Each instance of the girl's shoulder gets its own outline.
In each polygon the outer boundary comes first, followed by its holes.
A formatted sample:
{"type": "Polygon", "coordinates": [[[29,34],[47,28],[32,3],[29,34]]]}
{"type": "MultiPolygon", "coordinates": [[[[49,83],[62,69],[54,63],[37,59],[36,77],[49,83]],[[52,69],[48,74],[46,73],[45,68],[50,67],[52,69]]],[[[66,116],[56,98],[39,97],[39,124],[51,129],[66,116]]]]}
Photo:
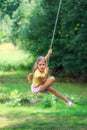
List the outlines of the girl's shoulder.
{"type": "Polygon", "coordinates": [[[34,73],[38,72],[40,70],[36,69],[34,73]]]}
{"type": "Polygon", "coordinates": [[[39,71],[37,68],[34,72],[34,75],[40,72],[39,71]]]}
{"type": "Polygon", "coordinates": [[[43,73],[39,71],[39,69],[37,69],[36,71],[35,69],[34,75],[42,75],[43,73]]]}

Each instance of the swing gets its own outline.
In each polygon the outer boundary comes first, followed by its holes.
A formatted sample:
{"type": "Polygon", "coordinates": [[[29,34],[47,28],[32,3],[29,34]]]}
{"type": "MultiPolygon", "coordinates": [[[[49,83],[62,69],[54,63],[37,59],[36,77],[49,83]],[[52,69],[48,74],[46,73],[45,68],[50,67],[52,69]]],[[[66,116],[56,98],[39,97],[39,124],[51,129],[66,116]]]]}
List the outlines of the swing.
{"type": "MultiPolygon", "coordinates": [[[[55,33],[58,20],[60,11],[61,5],[62,4],[62,0],[59,1],[58,11],[57,9],[57,14],[54,26],[52,37],[50,47],[50,49],[52,49],[53,41],[54,41],[54,37],[55,33]]],[[[31,83],[33,76],[32,72],[31,74],[28,74],[27,78],[29,83],[31,83]]],[[[49,64],[49,59],[48,62],[49,64]]]]}
{"type": "Polygon", "coordinates": [[[52,49],[53,41],[54,41],[54,37],[55,33],[58,20],[60,11],[61,6],[62,2],[62,0],[60,0],[57,12],[57,14],[54,27],[53,32],[52,39],[51,40],[50,49],[52,49]]]}

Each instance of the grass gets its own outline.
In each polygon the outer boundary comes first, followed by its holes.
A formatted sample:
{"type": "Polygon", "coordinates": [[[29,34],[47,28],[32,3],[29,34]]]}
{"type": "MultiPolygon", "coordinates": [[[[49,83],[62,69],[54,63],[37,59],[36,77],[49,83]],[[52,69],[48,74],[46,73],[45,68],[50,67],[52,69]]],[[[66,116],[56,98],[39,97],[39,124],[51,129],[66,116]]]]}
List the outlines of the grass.
{"type": "MultiPolygon", "coordinates": [[[[86,130],[87,126],[87,106],[83,104],[79,105],[78,103],[73,107],[69,107],[64,104],[59,98],[57,103],[48,108],[44,108],[43,106],[43,103],[39,104],[39,103],[35,105],[31,105],[27,104],[28,105],[14,106],[16,107],[6,104],[8,103],[1,103],[0,106],[0,129],[3,130],[46,130],[86,130]]],[[[0,95],[5,95],[5,98],[7,98],[10,92],[15,89],[22,93],[22,97],[31,95],[30,86],[27,81],[27,79],[26,77],[28,73],[27,71],[15,71],[13,72],[0,72],[0,95]],[[4,82],[3,80],[4,78],[4,82]]],[[[73,101],[74,96],[75,97],[74,101],[77,101],[76,96],[79,97],[83,97],[85,96],[87,100],[87,84],[82,84],[76,83],[78,84],[64,83],[60,83],[56,82],[54,86],[55,88],[56,89],[64,94],[73,101]]],[[[41,98],[42,98],[43,101],[44,99],[47,95],[45,94],[43,94],[41,98]]]]}
{"type": "Polygon", "coordinates": [[[0,46],[0,64],[4,64],[2,63],[6,64],[4,63],[9,64],[16,64],[20,62],[23,62],[25,58],[26,59],[27,59],[29,55],[23,51],[18,49],[17,47],[16,47],[10,43],[5,43],[1,45],[0,46]]]}
{"type": "Polygon", "coordinates": [[[52,130],[57,130],[55,129],[62,130],[68,130],[66,129],[73,130],[82,130],[82,129],[86,130],[87,124],[87,119],[85,114],[87,114],[87,112],[83,112],[83,109],[86,109],[86,107],[83,108],[78,106],[79,107],[69,108],[65,106],[63,108],[63,104],[62,104],[58,107],[60,108],[55,108],[43,109],[39,107],[33,106],[35,107],[19,107],[13,108],[4,106],[6,105],[0,106],[1,107],[2,107],[4,111],[3,111],[3,115],[1,115],[1,121],[3,118],[2,126],[3,124],[3,130],[16,130],[14,129],[23,130],[47,130],[45,129],[52,130]],[[4,109],[6,107],[5,111],[4,109]]]}
{"type": "MultiPolygon", "coordinates": [[[[0,71],[0,130],[86,130],[87,128],[87,84],[71,83],[64,83],[56,81],[55,85],[54,83],[54,88],[65,95],[76,104],[75,105],[74,107],[69,107],[65,105],[63,101],[57,98],[56,98],[52,95],[44,94],[40,94],[40,93],[36,96],[34,97],[31,92],[30,88],[30,84],[28,84],[27,79],[27,77],[28,71],[16,71],[13,70],[9,71],[0,71]],[[16,104],[19,102],[15,102],[17,98],[25,99],[29,99],[27,103],[21,104],[16,104]],[[37,101],[39,102],[37,103],[32,104],[28,103],[30,99],[37,101]],[[53,104],[49,107],[48,103],[52,103],[53,104]],[[13,102],[9,102],[9,97],[10,99],[13,102]]],[[[25,62],[27,55],[26,53],[20,50],[19,50],[10,44],[5,44],[0,46],[0,64],[13,64],[17,65],[17,64],[21,63],[21,61],[25,62]]]]}
{"type": "Polygon", "coordinates": [[[16,47],[11,43],[4,43],[0,45],[0,70],[5,70],[6,71],[11,70],[15,70],[23,68],[21,69],[25,68],[24,69],[26,68],[27,69],[32,66],[32,60],[33,58],[31,54],[19,49],[16,47]]]}

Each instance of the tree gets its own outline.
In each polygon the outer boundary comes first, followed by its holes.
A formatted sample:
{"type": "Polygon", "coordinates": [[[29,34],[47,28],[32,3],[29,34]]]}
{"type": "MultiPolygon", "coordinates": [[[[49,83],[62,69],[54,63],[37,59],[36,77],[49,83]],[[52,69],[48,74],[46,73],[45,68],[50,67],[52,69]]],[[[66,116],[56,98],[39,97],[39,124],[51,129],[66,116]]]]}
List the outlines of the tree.
{"type": "MultiPolygon", "coordinates": [[[[51,56],[50,65],[53,70],[54,68],[54,72],[56,72],[60,71],[65,73],[74,74],[78,74],[82,75],[86,74],[87,66],[86,62],[87,60],[87,33],[87,23],[86,25],[87,17],[87,10],[86,12],[87,1],[77,0],[78,1],[72,0],[73,1],[68,0],[64,0],[62,4],[62,7],[60,13],[59,19],[56,30],[53,46],[53,55],[51,56]]],[[[59,4],[57,0],[53,1],[43,0],[33,0],[29,3],[27,11],[29,12],[27,16],[25,14],[22,9],[25,5],[22,7],[21,5],[20,7],[17,11],[13,18],[14,20],[13,34],[14,38],[18,38],[21,42],[21,46],[25,48],[31,52],[34,56],[40,55],[44,55],[46,54],[48,49],[49,49],[53,31],[55,21],[58,5],[59,4]],[[14,31],[14,30],[18,30],[16,31],[14,31]],[[19,13],[22,12],[21,14],[19,13]]]]}
{"type": "Polygon", "coordinates": [[[83,1],[81,0],[75,1],[73,0],[72,2],[69,0],[67,1],[69,2],[64,2],[63,5],[61,19],[61,26],[59,36],[60,34],[60,44],[64,43],[63,47],[62,64],[63,67],[65,72],[73,73],[74,74],[79,73],[80,75],[82,74],[86,74],[87,66],[86,62],[87,58],[87,37],[87,23],[86,25],[87,17],[87,12],[86,8],[87,4],[87,1],[83,1]]]}
{"type": "Polygon", "coordinates": [[[11,17],[12,17],[13,12],[17,9],[20,4],[21,0],[0,0],[0,7],[2,14],[3,17],[6,13],[7,14],[11,17]]]}

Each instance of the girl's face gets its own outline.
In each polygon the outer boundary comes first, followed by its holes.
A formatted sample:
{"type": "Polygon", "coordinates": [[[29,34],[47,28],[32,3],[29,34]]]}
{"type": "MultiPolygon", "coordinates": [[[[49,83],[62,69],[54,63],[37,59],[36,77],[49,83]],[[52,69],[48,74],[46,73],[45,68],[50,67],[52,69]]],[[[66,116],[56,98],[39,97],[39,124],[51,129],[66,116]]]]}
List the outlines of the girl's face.
{"type": "Polygon", "coordinates": [[[38,68],[40,72],[44,72],[44,71],[46,67],[46,62],[43,60],[42,60],[38,62],[38,68]]]}

